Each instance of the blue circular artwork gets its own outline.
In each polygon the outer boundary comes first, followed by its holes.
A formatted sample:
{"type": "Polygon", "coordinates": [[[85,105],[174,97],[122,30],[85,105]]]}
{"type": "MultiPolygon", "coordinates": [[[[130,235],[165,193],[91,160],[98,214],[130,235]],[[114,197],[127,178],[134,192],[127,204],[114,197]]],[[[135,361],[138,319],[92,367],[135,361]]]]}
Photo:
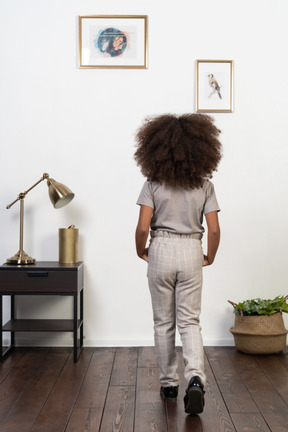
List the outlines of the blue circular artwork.
{"type": "Polygon", "coordinates": [[[127,46],[127,38],[125,34],[121,31],[117,29],[112,27],[113,28],[108,28],[100,32],[95,42],[95,46],[105,55],[109,56],[114,57],[121,55],[125,50],[127,46]]]}

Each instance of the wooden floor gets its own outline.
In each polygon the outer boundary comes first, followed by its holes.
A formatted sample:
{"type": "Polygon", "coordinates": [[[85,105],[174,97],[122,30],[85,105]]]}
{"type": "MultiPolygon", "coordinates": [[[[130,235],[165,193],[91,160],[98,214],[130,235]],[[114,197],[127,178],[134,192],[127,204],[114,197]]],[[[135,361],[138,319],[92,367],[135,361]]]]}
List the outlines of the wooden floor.
{"type": "MultiPolygon", "coordinates": [[[[76,364],[73,360],[72,349],[68,348],[17,348],[8,355],[0,365],[0,432],[7,432],[73,432],[182,432],[186,431],[201,432],[235,431],[288,432],[288,350],[278,355],[264,356],[251,356],[239,353],[233,347],[205,347],[207,380],[204,412],[198,416],[186,416],[183,407],[183,397],[186,385],[181,377],[180,392],[177,403],[165,403],[161,401],[159,394],[158,371],[153,347],[142,348],[85,348],[76,364]]],[[[183,377],[183,363],[179,347],[179,374],[183,377]]]]}

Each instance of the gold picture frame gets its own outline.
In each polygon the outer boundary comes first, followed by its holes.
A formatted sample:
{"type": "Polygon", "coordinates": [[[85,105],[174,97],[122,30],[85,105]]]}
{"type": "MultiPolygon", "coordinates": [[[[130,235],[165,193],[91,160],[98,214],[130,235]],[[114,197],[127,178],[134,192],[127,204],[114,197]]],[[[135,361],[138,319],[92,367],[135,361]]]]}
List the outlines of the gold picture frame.
{"type": "Polygon", "coordinates": [[[79,68],[129,68],[146,69],[148,66],[148,19],[147,15],[89,15],[85,16],[79,16],[79,39],[78,62],[79,68]]]}
{"type": "Polygon", "coordinates": [[[222,112],[233,112],[234,108],[234,64],[233,60],[196,60],[196,111],[205,113],[222,112]]]}

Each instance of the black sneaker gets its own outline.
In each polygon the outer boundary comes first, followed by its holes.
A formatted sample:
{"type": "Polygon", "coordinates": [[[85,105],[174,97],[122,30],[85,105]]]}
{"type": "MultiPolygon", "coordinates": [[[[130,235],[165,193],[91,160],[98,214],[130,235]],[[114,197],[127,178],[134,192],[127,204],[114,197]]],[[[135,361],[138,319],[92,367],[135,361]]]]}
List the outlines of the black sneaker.
{"type": "Polygon", "coordinates": [[[185,412],[189,414],[198,414],[203,412],[203,408],[205,403],[204,398],[204,387],[201,380],[198,376],[194,376],[196,377],[192,377],[189,383],[188,387],[186,391],[186,395],[184,396],[184,400],[185,412]]]}
{"type": "Polygon", "coordinates": [[[178,390],[179,386],[175,386],[165,387],[162,386],[160,389],[160,394],[163,400],[167,402],[175,402],[177,399],[178,394],[178,390]]]}

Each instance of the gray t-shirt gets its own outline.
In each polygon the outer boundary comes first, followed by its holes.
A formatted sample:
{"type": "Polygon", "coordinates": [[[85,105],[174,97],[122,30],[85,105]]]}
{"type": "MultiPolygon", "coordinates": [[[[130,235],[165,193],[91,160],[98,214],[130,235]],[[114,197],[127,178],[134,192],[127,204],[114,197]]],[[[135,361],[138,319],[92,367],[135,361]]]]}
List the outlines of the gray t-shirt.
{"type": "Polygon", "coordinates": [[[203,234],[205,230],[202,225],[203,221],[203,215],[213,211],[220,211],[216,197],[213,184],[209,180],[205,180],[203,186],[197,189],[178,187],[172,187],[156,182],[145,181],[139,197],[137,201],[137,205],[144,205],[153,208],[153,215],[151,221],[151,229],[167,231],[179,234],[194,234],[198,233],[203,234]]]}

